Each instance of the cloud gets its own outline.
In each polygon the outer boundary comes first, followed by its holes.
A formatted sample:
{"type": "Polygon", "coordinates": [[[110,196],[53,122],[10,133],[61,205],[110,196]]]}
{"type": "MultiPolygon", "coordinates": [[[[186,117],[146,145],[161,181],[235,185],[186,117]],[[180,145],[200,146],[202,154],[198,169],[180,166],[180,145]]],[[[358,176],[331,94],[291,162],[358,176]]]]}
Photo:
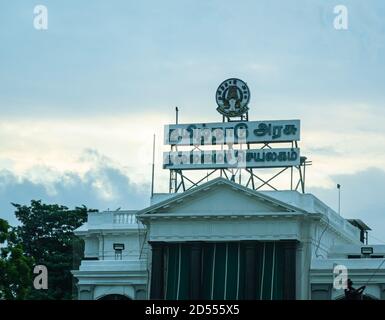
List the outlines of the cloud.
{"type": "Polygon", "coordinates": [[[92,159],[94,165],[83,175],[69,170],[62,175],[51,168],[42,166],[39,169],[40,172],[46,171],[47,175],[51,175],[51,179],[39,180],[35,180],[32,174],[28,177],[19,176],[8,170],[4,170],[0,171],[0,216],[8,220],[12,224],[17,223],[16,219],[13,214],[14,211],[11,202],[23,204],[29,204],[30,200],[35,199],[40,199],[48,203],[57,203],[71,207],[85,205],[90,208],[102,210],[110,209],[113,210],[119,207],[123,209],[139,209],[148,205],[150,186],[146,183],[137,183],[131,180],[125,170],[115,165],[106,157],[93,150],[88,150],[84,152],[84,157],[88,156],[88,160],[92,159]]]}
{"type": "MultiPolygon", "coordinates": [[[[174,105],[180,108],[180,123],[213,122],[221,119],[216,110],[214,94],[218,84],[225,78],[236,76],[247,81],[251,91],[250,120],[300,118],[302,122],[300,152],[314,162],[306,172],[307,185],[336,203],[335,190],[330,189],[337,181],[343,184],[343,205],[352,204],[342,212],[354,213],[360,192],[349,192],[347,188],[352,185],[363,185],[372,178],[376,181],[384,175],[380,169],[378,176],[367,177],[372,170],[356,172],[371,167],[383,168],[385,162],[383,124],[385,120],[384,97],[384,1],[361,2],[345,0],[349,13],[349,30],[340,32],[333,28],[335,1],[327,0],[296,4],[290,2],[246,0],[237,10],[219,0],[182,3],[178,1],[132,3],[122,0],[117,0],[114,6],[99,0],[91,3],[46,1],[50,13],[49,31],[42,33],[33,29],[32,22],[33,1],[11,2],[0,11],[2,49],[0,53],[0,169],[0,208],[10,212],[9,201],[28,203],[31,198],[39,198],[76,205],[86,201],[93,207],[103,208],[117,206],[132,207],[146,198],[151,169],[152,134],[156,133],[156,191],[167,191],[168,172],[161,169],[162,150],[169,149],[161,145],[163,125],[174,122],[174,105]],[[88,151],[78,157],[85,147],[99,152],[88,151]],[[144,180],[144,185],[133,183],[144,180]]],[[[375,198],[367,196],[373,201],[369,205],[382,207],[381,196],[375,198]]]]}
{"type": "MultiPolygon", "coordinates": [[[[372,233],[375,237],[380,239],[385,243],[385,199],[384,195],[385,175],[385,170],[373,167],[353,174],[343,174],[331,176],[331,178],[335,184],[339,183],[341,186],[341,215],[345,218],[356,218],[362,220],[373,229],[372,233]]],[[[312,193],[318,197],[324,202],[338,211],[338,193],[336,188],[331,189],[312,187],[307,189],[307,192],[312,193]]],[[[370,241],[376,243],[376,240],[370,241]]]]}
{"type": "MultiPolygon", "coordinates": [[[[62,204],[71,207],[83,205],[101,210],[109,209],[113,210],[119,207],[126,209],[139,209],[148,205],[150,187],[148,182],[130,178],[129,171],[92,148],[84,151],[80,159],[90,164],[89,169],[83,174],[73,171],[59,172],[52,168],[44,166],[32,168],[27,176],[18,175],[9,170],[0,170],[0,217],[8,220],[12,225],[17,223],[11,202],[27,204],[33,199],[41,199],[45,202],[62,204]],[[44,174],[44,179],[38,178],[39,174],[44,174]]],[[[385,170],[373,167],[353,174],[330,175],[330,179],[334,185],[341,184],[341,213],[344,218],[356,218],[361,219],[371,227],[373,236],[385,242],[385,199],[383,195],[383,187],[385,183],[385,170]]],[[[338,205],[338,194],[336,188],[308,187],[307,192],[312,193],[337,211],[338,205]]]]}

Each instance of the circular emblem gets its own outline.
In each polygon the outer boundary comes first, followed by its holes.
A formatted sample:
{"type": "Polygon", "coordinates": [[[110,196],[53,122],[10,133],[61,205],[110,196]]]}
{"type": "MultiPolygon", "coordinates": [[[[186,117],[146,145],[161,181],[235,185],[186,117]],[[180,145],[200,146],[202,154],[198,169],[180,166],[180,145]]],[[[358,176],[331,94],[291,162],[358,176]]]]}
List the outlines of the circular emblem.
{"type": "Polygon", "coordinates": [[[217,111],[223,115],[229,117],[235,117],[240,116],[249,110],[247,106],[250,98],[250,92],[248,87],[246,83],[239,79],[234,78],[230,78],[222,82],[219,86],[216,92],[216,101],[218,106],[217,111]]]}

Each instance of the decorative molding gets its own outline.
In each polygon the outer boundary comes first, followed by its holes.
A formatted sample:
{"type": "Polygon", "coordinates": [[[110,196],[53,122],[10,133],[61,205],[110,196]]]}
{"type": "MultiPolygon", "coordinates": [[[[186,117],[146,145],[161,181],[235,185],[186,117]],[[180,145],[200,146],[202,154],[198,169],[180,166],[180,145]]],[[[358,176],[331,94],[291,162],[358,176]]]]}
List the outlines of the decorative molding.
{"type": "Polygon", "coordinates": [[[287,212],[297,212],[306,213],[306,211],[302,209],[287,203],[281,201],[274,198],[238,184],[227,179],[221,178],[216,178],[200,186],[198,186],[192,189],[176,195],[175,196],[164,200],[149,207],[142,210],[138,211],[137,216],[139,220],[146,219],[146,215],[151,214],[167,206],[173,206],[173,203],[179,204],[180,200],[185,199],[189,197],[194,197],[200,193],[205,191],[206,188],[211,188],[217,185],[226,185],[236,190],[255,197],[261,201],[265,201],[275,206],[283,208],[287,212]]]}

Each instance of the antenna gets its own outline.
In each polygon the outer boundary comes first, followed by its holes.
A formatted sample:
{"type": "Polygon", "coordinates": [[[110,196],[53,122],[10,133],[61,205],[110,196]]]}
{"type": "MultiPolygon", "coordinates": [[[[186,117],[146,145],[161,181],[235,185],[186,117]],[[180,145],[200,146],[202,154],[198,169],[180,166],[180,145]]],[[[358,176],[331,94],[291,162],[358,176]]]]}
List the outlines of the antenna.
{"type": "Polygon", "coordinates": [[[155,155],[155,133],[153,136],[153,151],[152,166],[152,170],[151,187],[151,197],[153,197],[154,191],[154,171],[155,155]]]}
{"type": "Polygon", "coordinates": [[[174,123],[178,124],[178,115],[179,111],[178,107],[175,107],[176,117],[176,122],[174,123]]]}
{"type": "Polygon", "coordinates": [[[340,216],[341,212],[340,210],[341,208],[341,185],[339,184],[337,184],[338,194],[338,213],[340,216]]]}

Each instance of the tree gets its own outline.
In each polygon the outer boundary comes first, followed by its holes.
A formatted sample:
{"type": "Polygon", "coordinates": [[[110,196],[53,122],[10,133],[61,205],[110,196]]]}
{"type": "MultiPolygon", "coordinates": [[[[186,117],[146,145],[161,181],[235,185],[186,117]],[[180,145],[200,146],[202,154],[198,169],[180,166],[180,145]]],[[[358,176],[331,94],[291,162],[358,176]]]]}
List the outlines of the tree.
{"type": "Polygon", "coordinates": [[[0,252],[0,299],[5,299],[9,300],[14,299],[25,299],[28,295],[30,291],[32,278],[31,275],[32,272],[33,258],[24,256],[23,247],[21,243],[16,244],[16,240],[17,236],[14,229],[10,226],[6,220],[0,219],[0,245],[2,246],[0,252]]]}
{"type": "Polygon", "coordinates": [[[96,210],[89,210],[85,206],[76,208],[71,210],[65,206],[54,204],[44,204],[40,201],[32,200],[30,206],[15,204],[12,205],[16,208],[15,215],[22,224],[16,228],[17,242],[23,245],[25,256],[29,258],[33,258],[35,265],[43,265],[47,267],[48,271],[48,290],[29,290],[27,297],[29,299],[72,299],[74,286],[71,270],[77,269],[83,256],[83,250],[84,246],[83,241],[74,235],[73,231],[86,221],[88,212],[96,210]]]}

